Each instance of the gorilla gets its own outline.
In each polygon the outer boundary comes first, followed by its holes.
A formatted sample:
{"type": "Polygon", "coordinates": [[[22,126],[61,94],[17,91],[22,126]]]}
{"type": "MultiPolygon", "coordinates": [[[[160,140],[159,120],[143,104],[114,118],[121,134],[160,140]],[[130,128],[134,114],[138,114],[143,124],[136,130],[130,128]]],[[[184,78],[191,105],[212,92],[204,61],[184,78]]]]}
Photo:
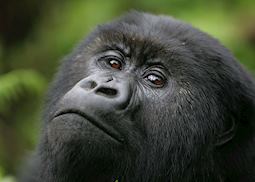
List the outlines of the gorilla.
{"type": "Polygon", "coordinates": [[[167,16],[159,16],[133,11],[111,22],[97,27],[69,56],[64,59],[48,94],[43,117],[43,125],[39,144],[23,181],[29,182],[183,182],[255,182],[255,82],[251,75],[241,66],[230,52],[215,39],[188,24],[167,16]]]}

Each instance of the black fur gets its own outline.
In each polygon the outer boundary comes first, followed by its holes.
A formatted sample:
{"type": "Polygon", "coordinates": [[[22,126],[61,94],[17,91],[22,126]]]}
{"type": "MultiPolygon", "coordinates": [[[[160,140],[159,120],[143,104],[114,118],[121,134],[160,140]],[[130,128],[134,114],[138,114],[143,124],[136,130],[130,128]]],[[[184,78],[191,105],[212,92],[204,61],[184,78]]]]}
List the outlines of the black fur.
{"type": "Polygon", "coordinates": [[[98,26],[62,64],[49,92],[47,104],[44,114],[44,124],[39,145],[26,181],[41,182],[76,182],[93,181],[108,182],[112,181],[157,182],[255,182],[255,159],[254,114],[255,88],[254,81],[251,77],[240,65],[228,50],[216,40],[185,23],[168,17],[136,12],[132,12],[119,19],[107,24],[98,26]],[[76,95],[76,87],[87,89],[95,89],[90,80],[95,80],[96,86],[100,86],[101,80],[108,76],[122,85],[111,90],[101,89],[101,96],[99,100],[81,94],[76,95]],[[109,50],[123,54],[123,70],[118,70],[109,67],[108,62],[102,63],[98,55],[109,50]],[[100,99],[115,94],[115,89],[117,93],[127,92],[125,103],[104,103],[100,99]],[[148,81],[147,73],[164,74],[165,85],[158,87],[148,81]],[[108,135],[101,130],[104,126],[108,127],[108,135]],[[100,119],[99,123],[93,123],[95,117],[100,119]]]}

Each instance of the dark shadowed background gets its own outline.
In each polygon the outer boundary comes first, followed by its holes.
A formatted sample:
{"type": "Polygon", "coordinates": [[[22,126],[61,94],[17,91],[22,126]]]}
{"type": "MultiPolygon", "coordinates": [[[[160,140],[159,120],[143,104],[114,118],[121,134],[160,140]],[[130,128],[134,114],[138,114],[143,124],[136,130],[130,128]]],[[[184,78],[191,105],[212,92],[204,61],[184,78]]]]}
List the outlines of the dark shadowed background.
{"type": "Polygon", "coordinates": [[[216,0],[212,1],[196,0],[131,0],[127,1],[121,0],[77,0],[73,1],[61,0],[1,0],[0,3],[0,182],[14,182],[17,170],[26,155],[35,148],[40,126],[40,117],[43,104],[43,99],[49,83],[57,69],[57,66],[63,57],[70,52],[75,45],[98,24],[109,21],[132,9],[140,10],[157,14],[161,14],[170,15],[183,20],[208,33],[219,39],[225,46],[229,48],[240,61],[244,65],[253,73],[255,73],[255,0],[216,0]]]}

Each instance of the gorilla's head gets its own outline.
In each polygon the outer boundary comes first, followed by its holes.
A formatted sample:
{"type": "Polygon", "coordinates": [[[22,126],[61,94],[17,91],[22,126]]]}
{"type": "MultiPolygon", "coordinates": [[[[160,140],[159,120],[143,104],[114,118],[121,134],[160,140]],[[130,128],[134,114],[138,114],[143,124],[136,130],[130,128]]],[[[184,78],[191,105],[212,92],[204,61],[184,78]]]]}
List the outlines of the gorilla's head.
{"type": "Polygon", "coordinates": [[[110,182],[114,180],[144,182],[150,181],[154,182],[177,181],[183,182],[200,181],[206,182],[213,181],[255,181],[254,174],[255,158],[254,139],[254,83],[252,79],[236,61],[229,51],[216,40],[189,25],[169,17],[159,16],[136,12],[132,12],[121,18],[110,23],[97,27],[63,62],[49,92],[41,140],[36,157],[38,180],[50,182],[91,181],[110,182]]]}

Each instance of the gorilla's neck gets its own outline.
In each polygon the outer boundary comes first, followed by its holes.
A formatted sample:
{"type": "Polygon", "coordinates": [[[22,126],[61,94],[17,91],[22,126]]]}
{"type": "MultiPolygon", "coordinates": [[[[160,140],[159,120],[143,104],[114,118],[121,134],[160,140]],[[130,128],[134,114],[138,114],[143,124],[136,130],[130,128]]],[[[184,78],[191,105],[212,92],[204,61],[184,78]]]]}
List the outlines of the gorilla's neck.
{"type": "Polygon", "coordinates": [[[165,156],[154,155],[142,153],[134,161],[129,163],[123,159],[118,161],[123,168],[118,168],[114,161],[92,161],[86,158],[84,159],[80,158],[78,153],[74,156],[69,154],[67,155],[52,155],[43,153],[42,157],[40,173],[39,175],[41,180],[39,182],[45,181],[50,182],[68,182],[72,181],[79,182],[89,181],[98,182],[106,182],[125,181],[135,182],[164,181],[171,181],[194,182],[206,182],[223,181],[218,172],[214,171],[213,164],[211,164],[209,159],[203,158],[202,160],[192,161],[192,165],[189,160],[183,156],[174,154],[168,158],[165,156]]]}

